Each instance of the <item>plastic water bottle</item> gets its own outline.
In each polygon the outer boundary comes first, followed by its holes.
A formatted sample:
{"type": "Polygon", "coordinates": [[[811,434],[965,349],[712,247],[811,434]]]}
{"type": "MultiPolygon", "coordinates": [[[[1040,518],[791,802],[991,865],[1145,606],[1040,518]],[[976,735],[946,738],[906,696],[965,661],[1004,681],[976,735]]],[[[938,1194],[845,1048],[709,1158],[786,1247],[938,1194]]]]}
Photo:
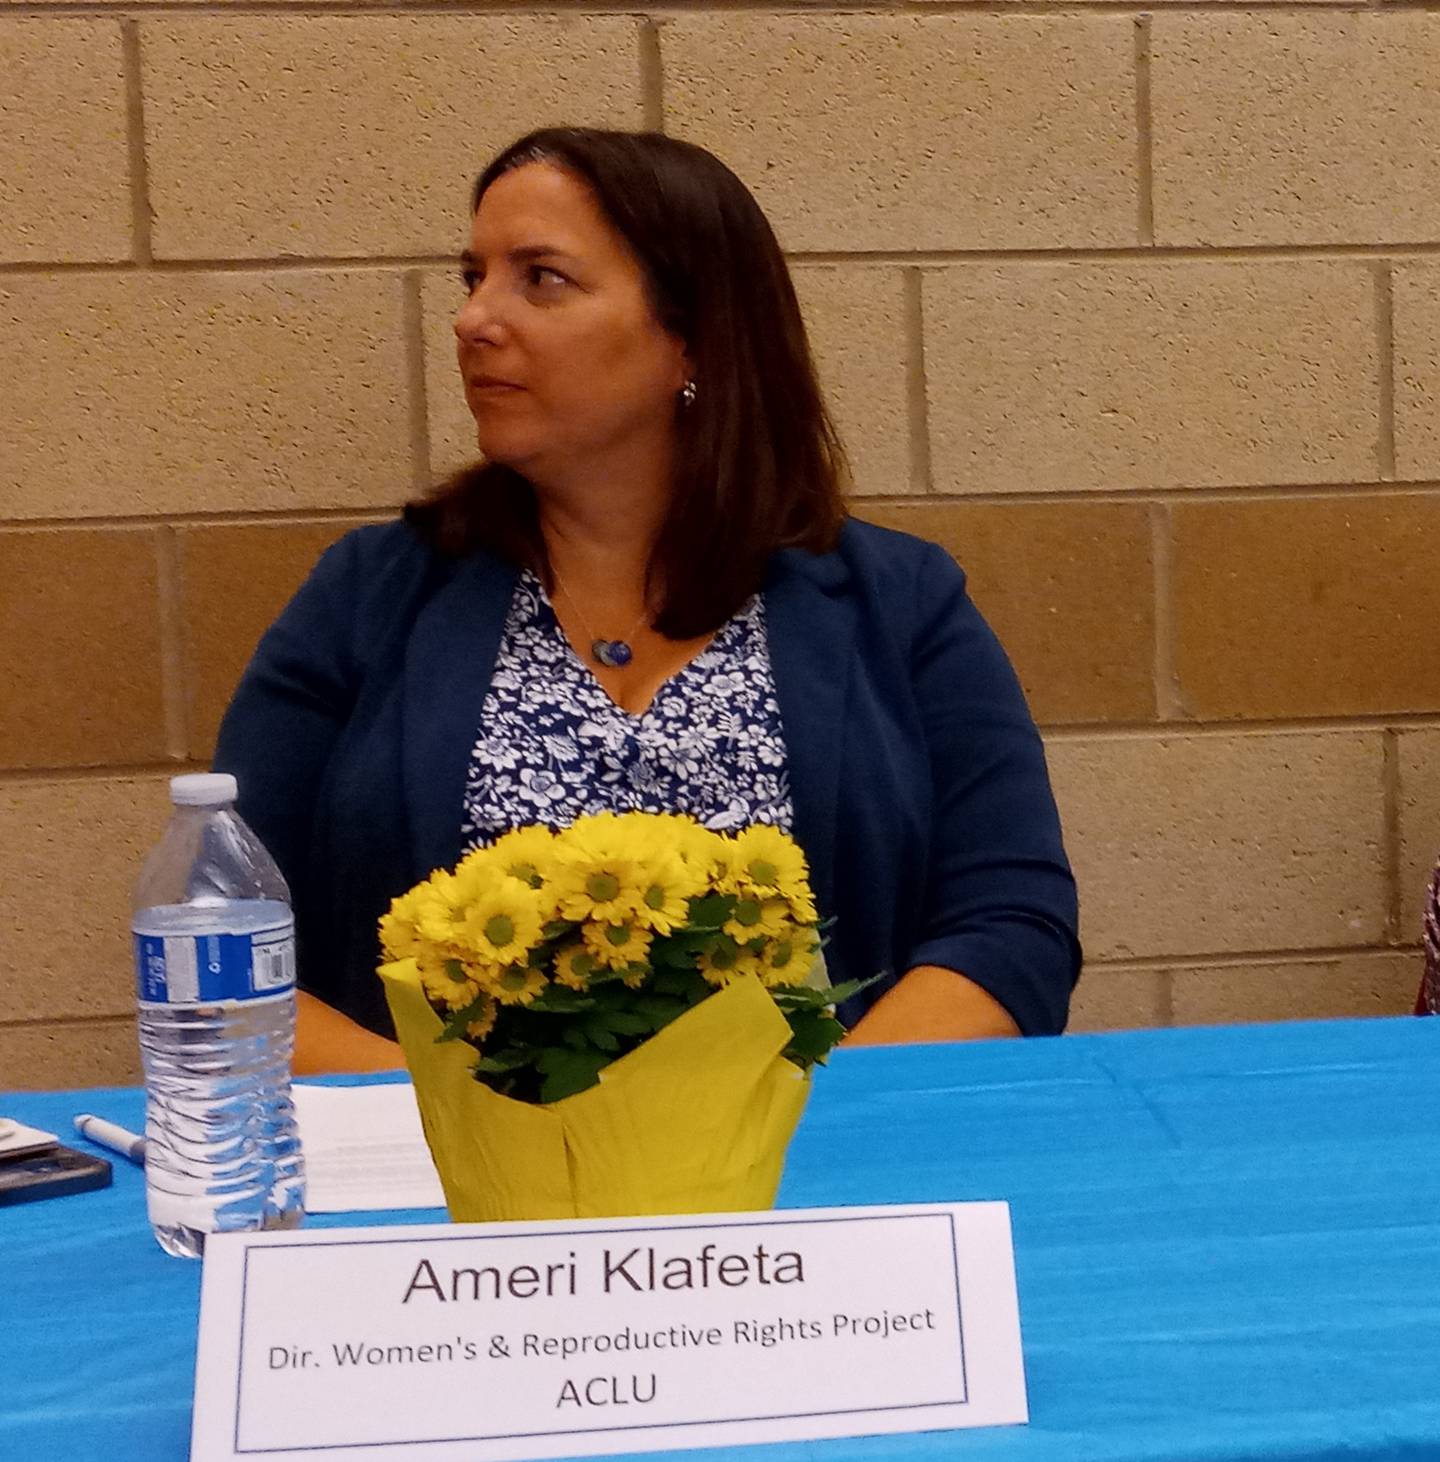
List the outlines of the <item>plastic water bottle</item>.
{"type": "Polygon", "coordinates": [[[161,840],[147,858],[136,888],[132,924],[137,971],[140,1043],[145,1075],[147,1208],[156,1239],[172,1255],[199,1257],[207,1233],[296,1227],[303,1216],[304,1166],[289,1088],[295,1024],[293,919],[285,879],[259,840],[235,811],[236,780],[228,774],[196,774],[171,779],[174,814],[161,840]]]}

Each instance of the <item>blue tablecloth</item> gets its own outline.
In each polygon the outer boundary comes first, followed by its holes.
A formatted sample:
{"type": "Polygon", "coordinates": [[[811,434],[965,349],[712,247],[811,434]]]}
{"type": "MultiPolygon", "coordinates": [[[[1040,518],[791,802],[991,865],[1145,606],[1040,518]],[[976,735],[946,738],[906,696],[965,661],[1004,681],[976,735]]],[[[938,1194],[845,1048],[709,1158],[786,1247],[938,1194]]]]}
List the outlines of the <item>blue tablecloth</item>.
{"type": "MultiPolygon", "coordinates": [[[[960,1457],[1055,1462],[1185,1462],[1189,1459],[1440,1459],[1440,1020],[1380,1020],[1145,1032],[1018,1042],[841,1051],[821,1073],[786,1169],[781,1206],[1008,1199],[1012,1209],[1032,1424],[1018,1428],[737,1449],[701,1454],[763,1462],[812,1454],[819,1460],[960,1457]]],[[[118,1158],[113,1189],[0,1210],[0,1457],[9,1462],[177,1462],[187,1456],[200,1266],[163,1256],[145,1226],[142,1173],[118,1158]]],[[[0,1095],[0,1113],[65,1133],[81,1108],[138,1126],[143,1103],[137,1090],[0,1095]]],[[[433,1221],[427,1212],[312,1218],[312,1224],[433,1221]]]]}

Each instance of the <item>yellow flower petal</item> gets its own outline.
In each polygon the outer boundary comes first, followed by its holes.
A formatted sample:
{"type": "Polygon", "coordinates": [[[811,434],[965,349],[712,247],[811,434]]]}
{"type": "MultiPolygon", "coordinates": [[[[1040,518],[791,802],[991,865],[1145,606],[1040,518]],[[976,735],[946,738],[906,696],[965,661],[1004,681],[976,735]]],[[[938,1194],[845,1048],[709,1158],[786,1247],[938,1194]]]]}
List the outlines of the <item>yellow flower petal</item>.
{"type": "Polygon", "coordinates": [[[644,961],[648,956],[653,936],[650,930],[642,928],[634,923],[611,924],[588,921],[581,929],[582,944],[598,966],[610,969],[619,969],[644,961]]]}

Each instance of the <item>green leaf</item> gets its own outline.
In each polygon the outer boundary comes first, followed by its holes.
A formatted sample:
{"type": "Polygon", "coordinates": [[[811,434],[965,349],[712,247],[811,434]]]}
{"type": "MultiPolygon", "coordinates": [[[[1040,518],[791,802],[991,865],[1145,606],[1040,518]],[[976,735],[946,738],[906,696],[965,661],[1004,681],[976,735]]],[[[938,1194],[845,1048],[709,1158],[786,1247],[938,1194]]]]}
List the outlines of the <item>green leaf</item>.
{"type": "Polygon", "coordinates": [[[507,1050],[481,1055],[475,1066],[475,1071],[495,1073],[514,1071],[530,1063],[534,1055],[534,1051],[512,1048],[507,1050]]]}
{"type": "Polygon", "coordinates": [[[464,1038],[468,1024],[479,1018],[488,1002],[488,997],[481,995],[465,1007],[445,1017],[444,1027],[440,1036],[436,1037],[436,1043],[444,1043],[464,1038]]]}
{"type": "Polygon", "coordinates": [[[867,979],[858,981],[854,980],[823,988],[803,985],[778,985],[770,987],[770,992],[778,1005],[783,1009],[818,1008],[837,1005],[872,985],[887,978],[887,972],[882,972],[867,979]]]}
{"type": "Polygon", "coordinates": [[[803,1068],[823,1059],[845,1034],[844,1027],[833,1016],[823,1012],[800,1011],[789,1014],[793,1038],[783,1054],[803,1068]]]}
{"type": "MultiPolygon", "coordinates": [[[[579,1030],[573,1033],[580,1035],[582,1043],[587,1043],[599,1051],[612,1052],[618,1051],[620,1043],[614,1031],[597,1015],[592,1015],[585,1020],[579,1030]]],[[[567,1037],[573,1032],[567,1031],[567,1037]]]]}
{"type": "Polygon", "coordinates": [[[662,1028],[687,1010],[689,1006],[687,1002],[677,998],[659,995],[646,995],[638,998],[634,1003],[635,1015],[647,1022],[648,1029],[652,1031],[662,1028]]]}
{"type": "Polygon", "coordinates": [[[618,969],[598,968],[589,976],[590,988],[594,990],[602,987],[615,985],[623,981],[629,970],[623,967],[618,969]]]}
{"type": "Polygon", "coordinates": [[[567,1051],[545,1052],[541,1062],[544,1078],[540,1087],[540,1102],[545,1103],[553,1102],[593,1086],[598,1078],[599,1071],[609,1064],[610,1057],[604,1052],[583,1053],[567,1051]],[[544,1057],[554,1057],[548,1063],[544,1057]]]}
{"type": "Polygon", "coordinates": [[[608,1030],[617,1034],[632,1035],[649,1034],[654,1028],[653,1023],[637,1010],[616,1009],[599,1013],[594,1019],[603,1023],[608,1030]]]}
{"type": "Polygon", "coordinates": [[[655,994],[688,998],[693,988],[693,981],[703,979],[691,963],[687,968],[657,972],[651,982],[651,987],[655,994]]]}
{"type": "Polygon", "coordinates": [[[687,922],[687,926],[692,930],[713,932],[719,929],[729,918],[734,908],[736,898],[732,895],[710,894],[691,900],[687,922]]]}
{"type": "Polygon", "coordinates": [[[585,993],[574,991],[562,986],[550,985],[526,1008],[530,1011],[545,1014],[570,1014],[582,1012],[593,1008],[594,1000],[585,993]]]}
{"type": "Polygon", "coordinates": [[[804,986],[770,986],[770,993],[776,1004],[783,1010],[803,1010],[821,1008],[834,1003],[836,998],[831,988],[821,989],[804,986]]]}

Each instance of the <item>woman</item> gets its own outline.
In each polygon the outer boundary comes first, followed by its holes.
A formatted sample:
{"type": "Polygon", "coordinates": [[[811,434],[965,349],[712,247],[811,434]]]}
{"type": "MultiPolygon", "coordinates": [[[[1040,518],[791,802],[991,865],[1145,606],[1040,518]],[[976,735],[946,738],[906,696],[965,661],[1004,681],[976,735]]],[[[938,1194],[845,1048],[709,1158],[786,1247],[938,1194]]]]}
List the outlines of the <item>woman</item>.
{"type": "Polygon", "coordinates": [[[1038,736],[1004,654],[965,595],[963,575],[939,547],[845,519],[842,453],[820,397],[792,285],[769,225],[739,180],[702,148],[657,135],[552,128],[509,146],[478,179],[456,332],[460,370],[485,464],[462,473],[395,523],[361,529],[332,547],[260,645],[223,724],[215,765],[239,775],[242,809],[286,872],[295,901],[303,987],[296,1069],[398,1065],[376,966],[376,921],[397,893],[513,825],[565,822],[603,807],[686,811],[719,828],[766,820],[792,831],[807,853],[821,913],[835,918],[826,957],[834,980],[890,974],[839,1012],[857,1043],[1060,1031],[1079,964],[1075,898],[1038,736]]]}

